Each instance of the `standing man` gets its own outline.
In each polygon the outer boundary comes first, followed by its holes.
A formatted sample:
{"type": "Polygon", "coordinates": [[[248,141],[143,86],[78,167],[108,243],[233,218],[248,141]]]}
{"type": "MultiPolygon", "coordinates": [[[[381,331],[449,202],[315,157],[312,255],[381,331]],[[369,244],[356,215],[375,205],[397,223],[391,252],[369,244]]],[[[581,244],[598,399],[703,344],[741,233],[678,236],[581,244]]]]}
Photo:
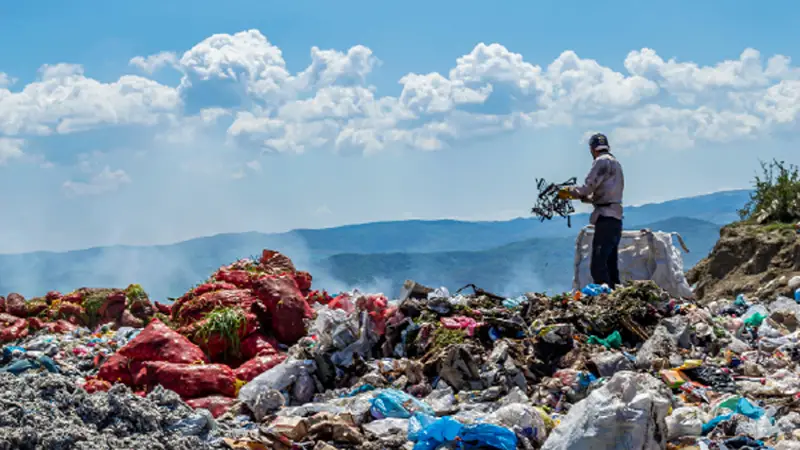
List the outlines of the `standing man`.
{"type": "Polygon", "coordinates": [[[590,269],[594,284],[606,284],[612,289],[621,284],[618,266],[618,248],[622,233],[624,176],[621,164],[611,153],[607,137],[602,134],[595,134],[590,138],[589,149],[594,160],[590,171],[585,180],[584,185],[566,188],[559,192],[559,198],[565,199],[570,198],[577,199],[595,206],[589,222],[595,227],[594,233],[590,269]]]}

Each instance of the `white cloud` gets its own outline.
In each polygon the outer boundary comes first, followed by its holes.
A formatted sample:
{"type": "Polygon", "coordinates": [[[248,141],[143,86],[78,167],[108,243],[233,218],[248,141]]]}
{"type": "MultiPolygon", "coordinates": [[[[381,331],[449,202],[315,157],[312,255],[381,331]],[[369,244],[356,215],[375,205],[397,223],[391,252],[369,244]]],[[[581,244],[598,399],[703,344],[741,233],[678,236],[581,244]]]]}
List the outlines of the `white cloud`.
{"type": "Polygon", "coordinates": [[[14,84],[15,80],[8,75],[8,74],[1,72],[0,73],[0,89],[5,88],[13,84],[14,84]]]}
{"type": "Polygon", "coordinates": [[[210,128],[226,134],[228,144],[272,152],[307,152],[321,147],[340,152],[376,152],[395,146],[429,151],[452,147],[462,140],[529,127],[573,126],[603,130],[612,136],[612,145],[645,148],[656,144],[678,149],[691,148],[701,142],[726,142],[734,139],[755,138],[777,129],[794,128],[800,116],[800,71],[783,55],[765,58],[755,49],[745,49],[738,58],[705,65],[663,58],[649,48],[631,51],[625,58],[623,73],[567,50],[547,65],[537,65],[498,43],[481,43],[457,59],[448,73],[408,74],[398,79],[402,89],[398,96],[385,96],[369,83],[369,76],[381,62],[368,47],[357,45],[344,51],[312,47],[310,66],[295,73],[289,72],[281,50],[256,29],[237,33],[212,35],[181,54],[170,51],[132,58],[129,63],[149,73],[168,66],[182,74],[179,86],[166,86],[145,77],[126,75],[108,84],[86,77],[81,66],[64,63],[41,67],[39,79],[15,92],[7,88],[9,77],[0,76],[0,136],[10,137],[64,133],[117,124],[158,125],[157,137],[165,142],[190,144],[210,128]]]}
{"type": "Polygon", "coordinates": [[[69,180],[63,183],[62,187],[68,196],[98,195],[115,191],[122,185],[130,183],[131,179],[125,171],[121,169],[113,170],[106,165],[102,170],[94,174],[86,181],[75,181],[69,180]]]}
{"type": "Polygon", "coordinates": [[[169,66],[177,66],[177,55],[173,52],[168,52],[164,51],[147,57],[137,56],[131,59],[128,63],[139,68],[149,74],[151,74],[164,67],[169,66]]]}
{"type": "Polygon", "coordinates": [[[18,93],[0,87],[0,133],[10,136],[29,134],[35,135],[64,134],[105,125],[155,125],[162,116],[175,114],[180,103],[175,89],[142,77],[126,75],[111,83],[103,83],[85,76],[81,66],[72,64],[44,65],[40,70],[38,80],[27,85],[18,93]]]}
{"type": "Polygon", "coordinates": [[[19,158],[24,155],[23,154],[22,148],[24,144],[24,140],[20,139],[4,138],[0,137],[0,165],[5,165],[9,160],[19,158]]]}

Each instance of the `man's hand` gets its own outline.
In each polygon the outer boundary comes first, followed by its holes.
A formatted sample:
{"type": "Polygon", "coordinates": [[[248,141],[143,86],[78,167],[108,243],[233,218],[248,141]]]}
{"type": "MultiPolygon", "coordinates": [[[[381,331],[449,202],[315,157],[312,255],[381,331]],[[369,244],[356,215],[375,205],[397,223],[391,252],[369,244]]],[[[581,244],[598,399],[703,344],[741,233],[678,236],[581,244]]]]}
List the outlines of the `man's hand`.
{"type": "Polygon", "coordinates": [[[564,188],[558,191],[558,198],[562,200],[567,200],[567,199],[571,200],[575,198],[574,194],[568,189],[564,188]]]}

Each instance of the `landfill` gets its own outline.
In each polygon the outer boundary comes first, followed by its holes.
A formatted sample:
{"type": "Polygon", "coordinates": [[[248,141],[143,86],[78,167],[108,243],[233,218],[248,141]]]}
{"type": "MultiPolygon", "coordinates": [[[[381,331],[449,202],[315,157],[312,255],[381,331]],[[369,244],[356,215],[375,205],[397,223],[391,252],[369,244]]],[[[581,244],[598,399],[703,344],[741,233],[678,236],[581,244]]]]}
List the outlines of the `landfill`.
{"type": "Polygon", "coordinates": [[[296,269],[289,256],[266,249],[258,260],[241,260],[224,267],[171,303],[152,302],[138,284],[124,289],[83,289],[26,300],[16,293],[0,299],[0,449],[283,449],[327,450],[540,449],[800,449],[800,277],[790,277],[771,299],[748,295],[700,300],[675,298],[651,281],[632,282],[614,290],[594,285],[552,297],[535,292],[508,299],[474,287],[454,293],[408,281],[397,298],[355,291],[332,294],[312,288],[312,275],[296,269]]]}

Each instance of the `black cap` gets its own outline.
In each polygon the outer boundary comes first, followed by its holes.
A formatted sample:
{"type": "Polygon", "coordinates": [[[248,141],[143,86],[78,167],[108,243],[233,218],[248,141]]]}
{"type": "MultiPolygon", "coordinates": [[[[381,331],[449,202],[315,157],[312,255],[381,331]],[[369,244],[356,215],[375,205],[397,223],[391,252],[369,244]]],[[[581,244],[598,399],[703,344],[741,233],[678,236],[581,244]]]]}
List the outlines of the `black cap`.
{"type": "Polygon", "coordinates": [[[589,141],[590,148],[593,150],[609,150],[609,146],[607,137],[604,134],[599,133],[592,135],[589,141]]]}

